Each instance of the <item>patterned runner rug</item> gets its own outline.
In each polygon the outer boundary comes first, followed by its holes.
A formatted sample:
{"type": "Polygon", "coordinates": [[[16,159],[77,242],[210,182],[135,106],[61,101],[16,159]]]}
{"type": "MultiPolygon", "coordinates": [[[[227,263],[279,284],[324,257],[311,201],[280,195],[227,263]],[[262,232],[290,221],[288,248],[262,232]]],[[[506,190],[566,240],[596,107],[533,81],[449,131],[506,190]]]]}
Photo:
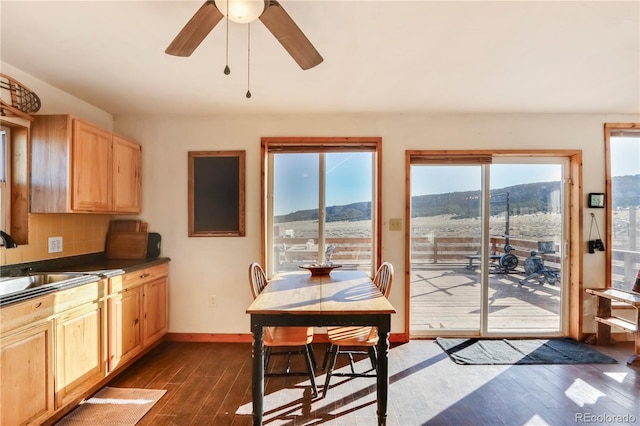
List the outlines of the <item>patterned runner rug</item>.
{"type": "Polygon", "coordinates": [[[75,409],[59,421],[56,425],[69,426],[99,426],[104,425],[131,426],[136,424],[166,392],[166,390],[160,390],[129,388],[122,388],[104,387],[92,397],[84,401],[75,409]]]}

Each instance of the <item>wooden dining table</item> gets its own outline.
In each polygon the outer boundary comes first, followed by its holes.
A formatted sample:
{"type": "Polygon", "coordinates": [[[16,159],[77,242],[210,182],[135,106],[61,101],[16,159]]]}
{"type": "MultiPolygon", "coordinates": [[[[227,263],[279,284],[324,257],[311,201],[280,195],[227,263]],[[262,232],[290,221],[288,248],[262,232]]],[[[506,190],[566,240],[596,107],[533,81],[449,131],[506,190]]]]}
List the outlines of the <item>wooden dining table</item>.
{"type": "Polygon", "coordinates": [[[264,378],[263,347],[263,328],[271,326],[374,326],[378,328],[379,341],[377,347],[378,354],[377,373],[377,412],[379,425],[386,425],[388,390],[388,361],[391,315],[397,311],[375,286],[369,276],[363,271],[335,269],[329,275],[313,276],[307,271],[288,272],[275,275],[246,311],[251,316],[251,329],[253,337],[252,391],[253,425],[261,425],[263,420],[264,378]]]}

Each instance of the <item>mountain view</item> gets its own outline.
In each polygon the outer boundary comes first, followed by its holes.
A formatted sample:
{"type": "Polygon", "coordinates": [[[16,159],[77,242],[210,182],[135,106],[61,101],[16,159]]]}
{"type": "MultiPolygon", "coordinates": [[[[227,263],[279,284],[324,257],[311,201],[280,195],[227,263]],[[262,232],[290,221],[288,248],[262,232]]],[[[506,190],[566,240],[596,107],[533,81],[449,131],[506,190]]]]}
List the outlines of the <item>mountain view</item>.
{"type": "MultiPolygon", "coordinates": [[[[548,204],[552,200],[557,200],[560,187],[560,181],[524,184],[491,190],[491,204],[492,214],[498,214],[505,211],[508,193],[510,213],[514,215],[554,211],[548,204]]],[[[459,219],[477,217],[479,212],[480,191],[457,192],[416,196],[412,197],[412,217],[426,217],[447,214],[459,219]]],[[[640,175],[612,177],[612,187],[616,195],[616,204],[612,207],[616,209],[640,205],[640,175]]],[[[326,211],[326,222],[371,220],[371,202],[360,202],[340,206],[327,206],[326,211]]],[[[318,220],[318,209],[307,209],[275,217],[275,223],[281,223],[314,220],[318,220]]]]}

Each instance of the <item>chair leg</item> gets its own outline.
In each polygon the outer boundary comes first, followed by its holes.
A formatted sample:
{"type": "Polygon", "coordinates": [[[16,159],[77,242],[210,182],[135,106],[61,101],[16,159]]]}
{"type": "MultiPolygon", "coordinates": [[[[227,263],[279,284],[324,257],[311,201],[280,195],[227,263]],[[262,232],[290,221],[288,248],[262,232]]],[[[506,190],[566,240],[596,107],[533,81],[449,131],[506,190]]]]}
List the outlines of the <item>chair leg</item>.
{"type": "Polygon", "coordinates": [[[377,351],[375,346],[372,346],[368,347],[368,352],[372,367],[372,369],[377,370],[377,351]]]}
{"type": "Polygon", "coordinates": [[[329,357],[326,372],[325,384],[323,390],[323,398],[325,397],[328,390],[332,373],[335,367],[336,359],[339,346],[335,345],[331,345],[331,349],[329,353],[329,357]]]}
{"type": "Polygon", "coordinates": [[[267,371],[268,369],[268,365],[271,355],[272,347],[268,346],[266,346],[264,352],[264,370],[267,371]]]}
{"type": "Polygon", "coordinates": [[[351,372],[352,374],[356,374],[354,361],[353,354],[350,352],[345,353],[348,355],[350,366],[351,372]]]}
{"type": "Polygon", "coordinates": [[[311,357],[312,364],[315,370],[317,367],[317,361],[316,361],[314,349],[312,343],[308,343],[310,344],[306,345],[311,357]]]}
{"type": "Polygon", "coordinates": [[[313,396],[315,399],[318,395],[317,386],[315,380],[315,373],[314,369],[315,361],[313,358],[313,349],[310,344],[305,345],[305,361],[307,366],[308,372],[309,377],[313,392],[313,396]]]}
{"type": "Polygon", "coordinates": [[[322,368],[323,371],[326,370],[328,358],[329,358],[331,350],[333,349],[333,344],[329,344],[329,346],[327,347],[323,361],[322,368]]]}

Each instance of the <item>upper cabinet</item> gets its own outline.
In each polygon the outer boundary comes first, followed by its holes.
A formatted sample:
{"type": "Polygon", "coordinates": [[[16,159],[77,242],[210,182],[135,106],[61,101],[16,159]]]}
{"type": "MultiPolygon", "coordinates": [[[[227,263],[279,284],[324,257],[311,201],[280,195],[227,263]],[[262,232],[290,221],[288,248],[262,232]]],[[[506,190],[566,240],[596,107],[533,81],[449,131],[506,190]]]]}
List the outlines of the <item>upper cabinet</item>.
{"type": "Polygon", "coordinates": [[[31,131],[31,213],[104,213],[121,214],[139,213],[141,209],[141,148],[138,144],[69,115],[36,115],[31,131]]]}
{"type": "Polygon", "coordinates": [[[140,171],[142,159],[140,145],[119,136],[114,135],[113,140],[113,204],[115,212],[132,213],[138,213],[141,209],[141,186],[140,171]]]}

